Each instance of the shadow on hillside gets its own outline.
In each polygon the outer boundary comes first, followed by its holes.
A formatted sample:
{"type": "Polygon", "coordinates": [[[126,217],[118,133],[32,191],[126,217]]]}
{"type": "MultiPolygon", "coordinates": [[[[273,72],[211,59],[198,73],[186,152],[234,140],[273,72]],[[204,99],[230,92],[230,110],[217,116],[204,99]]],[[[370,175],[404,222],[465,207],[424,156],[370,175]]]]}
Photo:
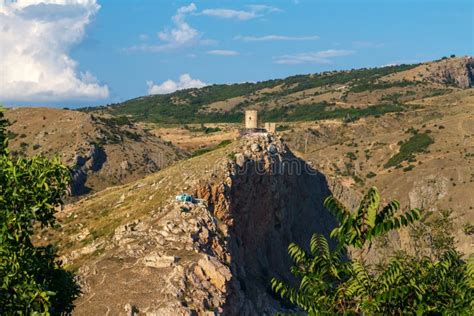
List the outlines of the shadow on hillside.
{"type": "Polygon", "coordinates": [[[93,190],[85,184],[87,181],[89,172],[97,172],[101,170],[104,164],[107,160],[107,155],[103,148],[99,146],[95,145],[92,148],[88,157],[78,156],[76,158],[76,164],[71,170],[72,179],[71,184],[71,195],[76,197],[88,194],[93,190]]]}

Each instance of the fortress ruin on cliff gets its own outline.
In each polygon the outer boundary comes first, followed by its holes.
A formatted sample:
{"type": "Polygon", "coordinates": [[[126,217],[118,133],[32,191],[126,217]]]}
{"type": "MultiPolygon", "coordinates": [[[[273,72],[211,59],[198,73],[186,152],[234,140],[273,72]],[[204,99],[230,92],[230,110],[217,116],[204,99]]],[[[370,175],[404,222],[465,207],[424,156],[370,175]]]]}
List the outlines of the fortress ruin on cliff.
{"type": "Polygon", "coordinates": [[[275,133],[276,131],[276,123],[272,122],[266,122],[264,123],[264,127],[261,127],[261,122],[259,122],[258,110],[246,110],[245,113],[245,128],[241,129],[240,132],[241,135],[246,135],[258,133],[275,133]]]}

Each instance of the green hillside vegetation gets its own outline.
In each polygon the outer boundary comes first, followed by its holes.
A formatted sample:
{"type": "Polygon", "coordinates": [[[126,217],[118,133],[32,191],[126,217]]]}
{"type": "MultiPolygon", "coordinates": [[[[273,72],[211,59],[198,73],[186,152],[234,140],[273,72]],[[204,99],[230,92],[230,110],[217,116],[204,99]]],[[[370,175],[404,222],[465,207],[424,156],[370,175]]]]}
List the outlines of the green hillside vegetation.
{"type": "Polygon", "coordinates": [[[330,104],[326,103],[318,103],[320,104],[300,105],[288,105],[288,106],[262,112],[261,116],[264,121],[303,121],[329,119],[337,119],[339,118],[352,121],[362,117],[380,115],[392,112],[400,112],[405,110],[404,106],[396,104],[371,106],[364,108],[339,108],[329,109],[330,104]]]}
{"type": "Polygon", "coordinates": [[[233,141],[229,140],[224,140],[217,145],[213,147],[207,148],[198,149],[192,153],[191,157],[194,157],[199,156],[214,150],[225,147],[231,143],[233,141]]]}
{"type": "Polygon", "coordinates": [[[390,158],[388,162],[384,165],[386,169],[387,168],[399,165],[401,163],[404,161],[410,161],[410,162],[415,160],[415,153],[424,152],[428,146],[435,142],[427,133],[416,133],[410,138],[401,144],[399,152],[390,158]]]}
{"type": "Polygon", "coordinates": [[[414,82],[405,80],[392,82],[382,82],[376,83],[373,79],[369,78],[365,78],[357,81],[355,85],[351,87],[350,91],[353,92],[359,92],[376,90],[381,89],[387,89],[393,87],[402,87],[413,86],[421,83],[417,82],[414,82]]]}
{"type": "MultiPolygon", "coordinates": [[[[405,86],[409,82],[377,83],[377,79],[387,75],[416,67],[418,65],[398,65],[378,68],[366,68],[354,70],[292,76],[284,79],[271,80],[254,83],[224,84],[207,86],[199,89],[189,89],[163,95],[154,95],[136,98],[119,104],[112,104],[105,107],[93,108],[84,108],[79,110],[92,112],[97,110],[104,109],[114,116],[128,116],[134,121],[142,121],[167,124],[216,123],[234,123],[242,121],[242,114],[246,107],[252,104],[246,99],[229,112],[207,113],[202,111],[206,106],[212,103],[242,96],[254,96],[253,102],[262,102],[271,100],[309,89],[333,85],[353,83],[353,89],[361,90],[366,89],[383,89],[393,86],[405,86]],[[261,92],[260,89],[280,87],[273,92],[261,92]]],[[[316,120],[330,118],[341,118],[347,115],[358,117],[393,112],[395,106],[397,111],[402,110],[396,105],[388,105],[384,108],[378,109],[372,108],[368,110],[354,109],[327,110],[327,104],[316,103],[308,105],[294,105],[288,104],[284,107],[261,112],[265,120],[282,121],[316,120]]]]}

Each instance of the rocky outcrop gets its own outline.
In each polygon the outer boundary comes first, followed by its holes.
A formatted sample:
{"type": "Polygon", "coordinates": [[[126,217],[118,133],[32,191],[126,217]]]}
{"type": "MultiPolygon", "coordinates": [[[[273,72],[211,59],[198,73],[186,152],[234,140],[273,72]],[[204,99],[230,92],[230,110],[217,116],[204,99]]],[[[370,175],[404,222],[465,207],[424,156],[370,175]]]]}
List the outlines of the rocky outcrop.
{"type": "Polygon", "coordinates": [[[434,82],[439,82],[437,83],[452,85],[465,89],[470,88],[474,86],[474,58],[470,57],[462,57],[464,58],[453,59],[446,59],[441,61],[437,63],[435,68],[429,79],[434,82]]]}
{"type": "Polygon", "coordinates": [[[89,151],[86,155],[77,154],[75,160],[75,164],[71,171],[72,180],[71,183],[71,191],[72,195],[81,195],[90,192],[90,188],[86,186],[87,177],[90,172],[96,172],[100,170],[107,159],[107,156],[103,148],[92,143],[89,151]]]}
{"type": "Polygon", "coordinates": [[[240,315],[272,314],[281,309],[279,302],[274,299],[270,287],[270,278],[277,276],[291,282],[289,271],[291,264],[287,251],[288,245],[293,241],[305,246],[313,233],[318,232],[328,235],[335,223],[323,206],[323,199],[330,194],[325,177],[290,152],[282,141],[272,136],[264,135],[247,137],[242,141],[242,145],[235,154],[235,163],[229,164],[229,174],[225,181],[219,181],[202,183],[197,190],[198,197],[205,199],[227,237],[226,258],[232,272],[232,278],[229,283],[225,304],[223,308],[225,314],[240,315]]]}
{"type": "MultiPolygon", "coordinates": [[[[133,221],[117,228],[112,239],[103,250],[108,254],[81,267],[80,271],[84,295],[77,301],[76,315],[131,313],[132,309],[140,314],[155,315],[269,315],[285,309],[272,293],[269,279],[276,277],[290,282],[294,281],[289,271],[292,263],[287,253],[287,247],[292,242],[307,246],[311,235],[316,232],[328,235],[335,223],[332,217],[323,206],[323,199],[331,193],[325,177],[289,151],[285,144],[275,136],[260,134],[243,138],[228,152],[226,157],[216,162],[211,173],[193,184],[198,203],[179,203],[172,200],[152,211],[147,218],[133,221]]],[[[82,254],[79,249],[78,254],[71,254],[65,261],[74,261],[82,254]]],[[[124,203],[124,198],[120,198],[118,203],[124,203]]]]}

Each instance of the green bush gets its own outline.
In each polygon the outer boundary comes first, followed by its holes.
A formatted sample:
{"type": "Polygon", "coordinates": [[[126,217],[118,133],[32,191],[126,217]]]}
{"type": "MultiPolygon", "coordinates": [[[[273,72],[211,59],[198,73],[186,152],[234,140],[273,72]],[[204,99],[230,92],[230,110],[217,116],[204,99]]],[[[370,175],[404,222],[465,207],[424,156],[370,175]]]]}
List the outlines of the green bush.
{"type": "Polygon", "coordinates": [[[474,235],[474,225],[470,223],[466,223],[465,225],[464,223],[463,230],[466,235],[474,235]]]}
{"type": "Polygon", "coordinates": [[[352,152],[348,152],[346,153],[346,157],[347,157],[352,161],[357,160],[357,159],[356,155],[352,152]]]}
{"type": "Polygon", "coordinates": [[[375,173],[371,171],[368,173],[367,173],[366,177],[368,178],[372,178],[376,176],[376,173],[375,173]]]}
{"type": "Polygon", "coordinates": [[[383,166],[386,168],[399,165],[403,161],[413,160],[415,153],[424,152],[428,146],[434,143],[434,140],[426,133],[418,133],[413,135],[406,141],[401,143],[399,152],[390,158],[388,162],[383,166]]]}
{"type": "Polygon", "coordinates": [[[403,172],[407,172],[412,170],[416,167],[413,165],[409,165],[401,170],[405,171],[403,172]]]}
{"type": "Polygon", "coordinates": [[[0,176],[0,315],[23,315],[52,314],[57,315],[71,312],[73,307],[73,299],[79,295],[79,289],[74,281],[72,273],[64,270],[57,258],[55,249],[51,245],[38,247],[33,245],[31,238],[36,229],[41,228],[52,227],[56,224],[55,217],[56,208],[62,204],[62,197],[66,192],[70,177],[69,170],[59,162],[59,159],[49,160],[43,157],[23,158],[14,159],[8,152],[5,134],[6,121],[2,118],[4,113],[0,112],[0,176]]]}

